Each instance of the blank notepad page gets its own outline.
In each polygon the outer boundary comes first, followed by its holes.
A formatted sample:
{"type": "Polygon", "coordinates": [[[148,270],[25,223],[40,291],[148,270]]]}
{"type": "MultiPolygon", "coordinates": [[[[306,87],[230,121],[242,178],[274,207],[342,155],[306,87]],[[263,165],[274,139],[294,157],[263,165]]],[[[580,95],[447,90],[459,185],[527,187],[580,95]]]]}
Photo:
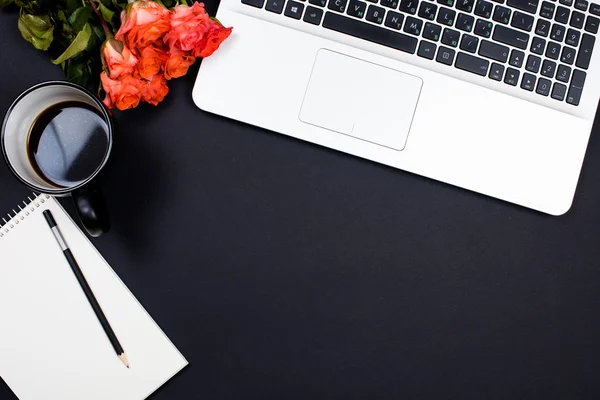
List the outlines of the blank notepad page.
{"type": "Polygon", "coordinates": [[[59,204],[53,198],[43,195],[38,197],[0,229],[0,374],[20,400],[134,400],[146,398],[185,366],[187,362],[59,204]],[[113,349],[42,214],[44,209],[50,209],[90,286],[129,359],[130,369],[126,368],[113,349]]]}

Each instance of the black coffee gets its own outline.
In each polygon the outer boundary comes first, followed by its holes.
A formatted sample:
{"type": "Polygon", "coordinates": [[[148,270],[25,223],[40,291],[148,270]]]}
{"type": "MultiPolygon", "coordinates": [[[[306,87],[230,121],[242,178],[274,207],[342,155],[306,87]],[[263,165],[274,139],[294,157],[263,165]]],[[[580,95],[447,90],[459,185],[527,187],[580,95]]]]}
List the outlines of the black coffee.
{"type": "Polygon", "coordinates": [[[99,111],[84,103],[71,101],[57,104],[50,107],[43,111],[38,117],[31,128],[28,140],[28,154],[30,162],[40,177],[54,186],[65,188],[74,186],[84,181],[94,174],[103,162],[107,153],[109,144],[109,130],[108,125],[99,111]]]}

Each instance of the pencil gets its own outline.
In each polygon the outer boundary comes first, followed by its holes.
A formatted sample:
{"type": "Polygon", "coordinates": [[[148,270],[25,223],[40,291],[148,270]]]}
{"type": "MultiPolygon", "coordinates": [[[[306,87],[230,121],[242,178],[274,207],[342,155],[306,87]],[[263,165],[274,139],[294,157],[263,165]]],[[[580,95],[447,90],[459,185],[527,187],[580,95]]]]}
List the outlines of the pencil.
{"type": "Polygon", "coordinates": [[[84,293],[114,349],[117,355],[127,368],[129,368],[129,363],[124,351],[109,323],[94,295],[82,272],[56,223],[50,210],[45,210],[43,214],[66,258],[84,293]]]}

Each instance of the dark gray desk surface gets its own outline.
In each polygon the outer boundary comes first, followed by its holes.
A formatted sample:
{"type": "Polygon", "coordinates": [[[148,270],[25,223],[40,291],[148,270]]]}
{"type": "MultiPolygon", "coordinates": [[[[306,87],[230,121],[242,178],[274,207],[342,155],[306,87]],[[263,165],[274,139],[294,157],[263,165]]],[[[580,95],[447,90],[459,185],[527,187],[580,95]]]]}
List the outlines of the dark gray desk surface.
{"type": "MultiPolygon", "coordinates": [[[[144,107],[118,115],[119,129],[105,187],[113,222],[113,232],[93,242],[191,364],[155,394],[152,399],[594,399],[600,398],[600,144],[597,133],[592,138],[573,208],[566,216],[555,218],[340,153],[202,112],[193,105],[191,94],[195,73],[172,83],[169,99],[158,108],[144,107]]],[[[4,112],[19,93],[39,81],[62,78],[60,70],[19,38],[15,14],[0,13],[0,112],[4,112]]],[[[0,210],[8,210],[30,193],[10,176],[5,165],[0,164],[0,210]]],[[[0,384],[0,399],[13,398],[8,389],[0,384]]]]}

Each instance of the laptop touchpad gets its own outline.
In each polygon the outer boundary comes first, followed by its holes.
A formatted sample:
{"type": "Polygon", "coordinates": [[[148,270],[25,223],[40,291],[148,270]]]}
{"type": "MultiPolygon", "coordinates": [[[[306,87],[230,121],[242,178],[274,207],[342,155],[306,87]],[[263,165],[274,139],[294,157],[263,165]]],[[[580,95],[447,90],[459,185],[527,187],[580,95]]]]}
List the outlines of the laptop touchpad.
{"type": "Polygon", "coordinates": [[[396,150],[403,150],[405,146],[423,82],[421,78],[362,60],[321,48],[318,53],[299,116],[301,121],[396,150]]]}

